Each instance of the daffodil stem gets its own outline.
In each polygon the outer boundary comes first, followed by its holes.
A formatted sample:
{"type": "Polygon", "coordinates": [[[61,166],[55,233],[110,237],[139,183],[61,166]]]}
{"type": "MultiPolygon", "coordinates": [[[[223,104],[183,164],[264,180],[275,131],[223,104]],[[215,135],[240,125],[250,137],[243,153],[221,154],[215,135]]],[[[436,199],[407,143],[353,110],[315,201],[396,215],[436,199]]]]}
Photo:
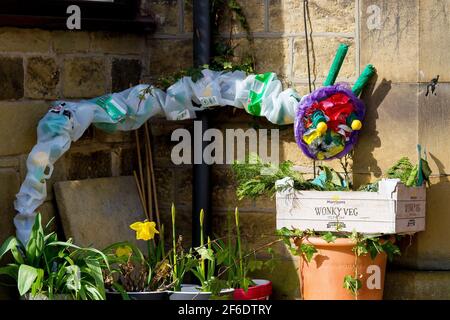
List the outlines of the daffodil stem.
{"type": "Polygon", "coordinates": [[[173,242],[172,240],[173,250],[173,272],[175,285],[178,289],[180,285],[178,282],[177,265],[177,257],[176,238],[176,228],[175,221],[176,213],[174,204],[172,203],[171,213],[172,215],[172,234],[173,242]]]}
{"type": "MultiPolygon", "coordinates": [[[[204,210],[202,209],[200,213],[200,247],[203,247],[204,245],[204,235],[203,224],[204,214],[204,210]]],[[[201,260],[201,268],[203,279],[206,280],[205,263],[204,259],[202,257],[201,260]]]]}
{"type": "Polygon", "coordinates": [[[239,212],[237,207],[236,206],[235,212],[236,230],[237,238],[237,242],[239,258],[239,264],[241,276],[242,277],[244,276],[243,263],[242,251],[241,244],[240,224],[239,217],[239,212]]]}

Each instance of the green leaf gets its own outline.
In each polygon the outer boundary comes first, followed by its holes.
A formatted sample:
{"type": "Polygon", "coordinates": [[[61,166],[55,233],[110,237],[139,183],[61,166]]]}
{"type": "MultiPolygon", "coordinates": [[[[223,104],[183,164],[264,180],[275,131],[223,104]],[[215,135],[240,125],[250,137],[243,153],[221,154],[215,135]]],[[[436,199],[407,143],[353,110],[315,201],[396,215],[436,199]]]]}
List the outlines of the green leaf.
{"type": "Polygon", "coordinates": [[[327,233],[322,236],[322,239],[326,241],[328,243],[336,242],[334,241],[338,238],[335,236],[330,232],[327,233]]]}
{"type": "Polygon", "coordinates": [[[30,289],[34,282],[38,276],[38,270],[35,268],[31,266],[25,264],[21,264],[19,268],[18,275],[18,284],[17,282],[19,293],[21,296],[25,295],[30,289]]]}
{"type": "Polygon", "coordinates": [[[0,248],[0,260],[6,252],[11,251],[12,254],[16,262],[23,265],[24,261],[22,255],[19,250],[20,244],[16,237],[12,236],[5,240],[5,241],[0,248]]]}
{"type": "MultiPolygon", "coordinates": [[[[85,270],[85,274],[86,273],[92,277],[99,293],[102,297],[104,299],[106,299],[104,284],[102,270],[98,261],[93,259],[86,259],[86,264],[88,268],[85,270]]],[[[149,272],[150,276],[151,272],[149,272]]]]}
{"type": "Polygon", "coordinates": [[[131,299],[126,291],[127,290],[124,290],[123,286],[117,283],[113,283],[112,285],[114,289],[120,293],[123,300],[131,300],[131,299]]]}
{"type": "Polygon", "coordinates": [[[395,255],[401,256],[401,252],[398,246],[397,246],[390,241],[386,241],[386,242],[382,244],[383,251],[386,253],[389,260],[390,261],[392,261],[395,255]]]}
{"type": "Polygon", "coordinates": [[[212,249],[208,249],[204,247],[198,247],[200,248],[196,248],[197,253],[199,254],[202,260],[207,260],[214,261],[214,253],[212,249]]]}
{"type": "Polygon", "coordinates": [[[377,256],[378,254],[383,252],[384,251],[379,239],[380,238],[374,238],[372,239],[367,239],[366,242],[366,248],[370,255],[372,260],[374,260],[377,256]]]}
{"type": "Polygon", "coordinates": [[[77,292],[80,291],[81,287],[81,271],[78,265],[70,265],[65,268],[68,276],[66,281],[66,285],[67,289],[75,291],[75,293],[79,293],[77,292]]]}
{"type": "Polygon", "coordinates": [[[39,212],[36,216],[35,220],[26,249],[26,255],[29,265],[37,266],[39,260],[44,249],[44,234],[41,222],[41,216],[39,212]]]}
{"type": "Polygon", "coordinates": [[[44,270],[39,268],[37,271],[38,274],[31,288],[32,297],[33,296],[37,296],[35,295],[42,289],[44,280],[44,270]]]}
{"type": "Polygon", "coordinates": [[[350,275],[346,275],[344,278],[344,282],[343,287],[348,290],[354,295],[356,295],[358,290],[359,290],[362,288],[362,284],[360,280],[350,275]]]}
{"type": "Polygon", "coordinates": [[[309,244],[301,244],[300,249],[303,254],[308,262],[311,262],[312,258],[313,258],[314,254],[318,252],[316,248],[313,245],[309,244]]]}
{"type": "Polygon", "coordinates": [[[1,267],[0,268],[0,275],[6,275],[12,278],[17,281],[18,277],[18,274],[19,266],[15,264],[9,264],[9,265],[1,267]]]}
{"type": "Polygon", "coordinates": [[[249,262],[248,260],[247,266],[249,271],[252,272],[257,270],[261,270],[263,267],[264,266],[264,262],[263,261],[255,260],[250,260],[249,262]]]}

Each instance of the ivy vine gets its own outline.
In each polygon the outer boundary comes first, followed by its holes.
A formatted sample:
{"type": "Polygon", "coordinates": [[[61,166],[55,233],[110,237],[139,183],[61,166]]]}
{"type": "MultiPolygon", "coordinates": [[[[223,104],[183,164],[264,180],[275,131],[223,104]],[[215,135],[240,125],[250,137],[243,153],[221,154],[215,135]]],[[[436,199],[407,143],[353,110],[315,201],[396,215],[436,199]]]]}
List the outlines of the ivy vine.
{"type": "MultiPolygon", "coordinates": [[[[212,55],[210,64],[197,67],[193,67],[177,71],[177,72],[163,75],[156,80],[155,86],[165,90],[182,77],[189,76],[195,81],[202,77],[201,71],[206,68],[216,71],[231,71],[240,70],[249,73],[255,73],[254,41],[246,15],[242,6],[237,0],[211,0],[210,12],[212,29],[212,55]],[[235,30],[237,24],[245,33],[248,44],[248,50],[237,57],[236,50],[239,44],[234,44],[235,30]],[[228,36],[224,38],[222,31],[224,26],[229,26],[228,36]]],[[[192,7],[192,0],[185,0],[185,6],[192,7]]]]}
{"type": "MultiPolygon", "coordinates": [[[[377,236],[365,235],[355,231],[351,233],[341,232],[316,232],[312,230],[306,230],[304,231],[296,229],[290,230],[287,228],[277,229],[277,234],[283,241],[293,255],[299,255],[309,263],[318,252],[317,248],[313,245],[304,241],[309,237],[319,237],[329,243],[335,242],[337,238],[346,238],[351,239],[354,244],[352,250],[355,254],[354,273],[344,277],[343,282],[343,287],[350,291],[355,298],[358,299],[358,292],[362,287],[361,276],[358,269],[358,258],[369,254],[373,261],[379,254],[385,253],[389,261],[392,261],[394,257],[401,254],[399,247],[393,243],[390,235],[377,236]]],[[[395,236],[399,241],[400,236],[395,236]]]]}

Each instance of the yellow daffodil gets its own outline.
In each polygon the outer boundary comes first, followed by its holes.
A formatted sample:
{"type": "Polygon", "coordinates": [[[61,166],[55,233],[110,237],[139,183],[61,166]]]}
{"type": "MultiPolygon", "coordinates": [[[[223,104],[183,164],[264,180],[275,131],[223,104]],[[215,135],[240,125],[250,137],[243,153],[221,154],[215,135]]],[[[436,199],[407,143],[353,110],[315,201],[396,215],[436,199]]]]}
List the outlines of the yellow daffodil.
{"type": "Polygon", "coordinates": [[[118,247],[115,252],[115,253],[117,257],[128,256],[126,257],[131,256],[132,252],[132,250],[131,248],[127,246],[122,246],[124,247],[118,247]]]}
{"type": "Polygon", "coordinates": [[[155,226],[156,226],[155,222],[143,221],[145,222],[136,222],[130,225],[130,228],[135,231],[136,231],[136,239],[139,240],[150,240],[154,238],[155,234],[159,234],[158,230],[156,230],[155,226]]]}

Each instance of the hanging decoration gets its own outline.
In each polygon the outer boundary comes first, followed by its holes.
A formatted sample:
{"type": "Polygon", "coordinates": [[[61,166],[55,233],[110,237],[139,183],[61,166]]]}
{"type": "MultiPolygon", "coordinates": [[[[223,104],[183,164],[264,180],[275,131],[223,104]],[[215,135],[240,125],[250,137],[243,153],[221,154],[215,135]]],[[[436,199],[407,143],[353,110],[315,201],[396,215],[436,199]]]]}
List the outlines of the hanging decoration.
{"type": "Polygon", "coordinates": [[[294,129],[296,141],[299,146],[305,155],[315,160],[329,160],[343,157],[352,150],[356,143],[358,138],[358,132],[362,129],[362,124],[365,114],[365,105],[358,97],[367,83],[376,71],[372,65],[367,65],[363,72],[356,82],[352,89],[346,83],[341,83],[335,84],[339,72],[342,65],[348,49],[347,45],[342,44],[339,48],[323,87],[322,87],[303,97],[298,106],[295,120],[294,129]]]}
{"type": "Polygon", "coordinates": [[[27,243],[35,217],[35,211],[44,202],[47,195],[46,180],[51,177],[54,164],[70,147],[72,141],[77,141],[91,124],[107,132],[136,130],[153,117],[164,116],[169,120],[195,119],[196,112],[212,107],[228,105],[243,109],[255,116],[263,116],[273,123],[280,125],[293,124],[296,112],[296,107],[301,97],[292,89],[282,90],[282,85],[273,72],[256,75],[247,75],[243,71],[225,72],[217,72],[206,69],[202,71],[203,77],[195,82],[189,77],[184,77],[168,88],[166,92],[149,85],[138,85],[122,92],[109,94],[98,98],[76,102],[62,101],[56,102],[39,122],[37,130],[37,143],[33,148],[27,159],[27,175],[16,197],[14,207],[18,213],[14,220],[18,237],[23,243],[27,243]]]}

